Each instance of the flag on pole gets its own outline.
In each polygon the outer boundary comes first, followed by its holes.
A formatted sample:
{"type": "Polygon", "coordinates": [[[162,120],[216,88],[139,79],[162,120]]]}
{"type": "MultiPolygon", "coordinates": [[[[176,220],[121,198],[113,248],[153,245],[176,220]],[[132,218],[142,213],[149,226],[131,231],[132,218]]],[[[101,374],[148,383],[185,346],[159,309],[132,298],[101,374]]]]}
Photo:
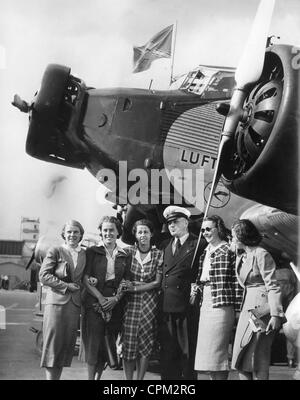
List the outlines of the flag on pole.
{"type": "Polygon", "coordinates": [[[162,58],[171,58],[172,48],[172,43],[173,25],[167,27],[155,35],[143,46],[137,47],[133,47],[134,55],[133,63],[134,65],[133,69],[133,73],[141,72],[146,70],[150,68],[152,62],[157,59],[162,58]]]}

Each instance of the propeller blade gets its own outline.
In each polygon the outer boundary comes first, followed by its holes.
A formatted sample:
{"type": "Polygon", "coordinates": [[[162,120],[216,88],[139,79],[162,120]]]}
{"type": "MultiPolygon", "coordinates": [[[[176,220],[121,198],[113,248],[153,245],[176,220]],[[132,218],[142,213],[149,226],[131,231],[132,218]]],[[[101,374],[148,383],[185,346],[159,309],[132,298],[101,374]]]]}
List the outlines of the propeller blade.
{"type": "Polygon", "coordinates": [[[248,85],[255,83],[260,77],[263,69],[267,37],[274,7],[275,0],[261,0],[252,27],[251,32],[242,56],[235,74],[236,86],[230,104],[230,108],[224,124],[222,135],[219,147],[218,155],[210,195],[208,199],[204,216],[206,216],[208,212],[215,189],[221,175],[220,164],[226,143],[231,140],[242,117],[243,113],[243,104],[247,93],[245,89],[248,85]]]}
{"type": "Polygon", "coordinates": [[[236,84],[237,88],[243,88],[256,82],[260,77],[263,69],[265,50],[273,11],[275,3],[275,0],[261,0],[252,26],[251,32],[246,45],[242,56],[239,62],[235,75],[236,84]]]}
{"type": "MultiPolygon", "coordinates": [[[[244,101],[247,95],[247,87],[258,81],[262,73],[264,62],[266,44],[274,6],[276,0],[261,0],[252,27],[251,32],[242,56],[239,63],[235,74],[236,86],[231,99],[230,106],[224,125],[219,147],[211,189],[205,210],[203,219],[207,217],[211,202],[216,188],[222,172],[220,168],[222,157],[227,144],[233,137],[239,122],[242,118],[243,114],[243,107],[244,101]]],[[[198,240],[191,266],[193,269],[202,235],[200,231],[198,240]]]]}

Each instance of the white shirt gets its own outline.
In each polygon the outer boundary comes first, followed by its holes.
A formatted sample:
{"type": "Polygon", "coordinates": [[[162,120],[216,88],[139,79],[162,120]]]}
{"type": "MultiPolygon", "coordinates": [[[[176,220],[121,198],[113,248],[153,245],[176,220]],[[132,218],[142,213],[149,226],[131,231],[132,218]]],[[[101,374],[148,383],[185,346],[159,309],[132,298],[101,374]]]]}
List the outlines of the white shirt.
{"type": "Polygon", "coordinates": [[[73,261],[74,267],[75,270],[76,268],[78,259],[78,255],[81,250],[81,246],[79,245],[75,248],[70,247],[65,244],[63,244],[63,247],[67,250],[68,250],[71,255],[73,261]]]}
{"type": "Polygon", "coordinates": [[[225,243],[223,240],[222,242],[215,247],[208,245],[205,251],[206,251],[206,253],[203,261],[202,272],[200,279],[200,281],[205,282],[210,280],[209,272],[211,267],[210,258],[212,253],[219,247],[225,243]]]}
{"type": "Polygon", "coordinates": [[[211,268],[210,261],[210,254],[207,250],[203,261],[202,272],[200,279],[200,281],[205,282],[210,280],[209,274],[210,266],[211,268]]]}
{"type": "Polygon", "coordinates": [[[176,250],[177,242],[179,239],[181,246],[185,243],[185,242],[187,239],[189,235],[189,233],[186,234],[179,238],[175,238],[175,239],[172,244],[172,250],[173,256],[176,250]]]}
{"type": "Polygon", "coordinates": [[[107,264],[107,268],[105,280],[106,281],[110,280],[115,279],[115,259],[118,252],[118,247],[116,246],[113,251],[112,256],[107,249],[103,244],[104,247],[106,252],[107,264]]]}

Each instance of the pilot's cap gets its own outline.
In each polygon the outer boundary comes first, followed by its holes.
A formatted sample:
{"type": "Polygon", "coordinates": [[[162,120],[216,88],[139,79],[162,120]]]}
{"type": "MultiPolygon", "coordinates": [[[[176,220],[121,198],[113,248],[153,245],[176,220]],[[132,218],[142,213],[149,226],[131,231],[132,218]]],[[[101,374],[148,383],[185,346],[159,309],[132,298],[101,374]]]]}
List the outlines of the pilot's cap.
{"type": "Polygon", "coordinates": [[[167,222],[170,222],[178,218],[184,217],[185,218],[188,220],[191,214],[190,211],[182,207],[176,206],[169,206],[164,210],[163,215],[167,222]]]}

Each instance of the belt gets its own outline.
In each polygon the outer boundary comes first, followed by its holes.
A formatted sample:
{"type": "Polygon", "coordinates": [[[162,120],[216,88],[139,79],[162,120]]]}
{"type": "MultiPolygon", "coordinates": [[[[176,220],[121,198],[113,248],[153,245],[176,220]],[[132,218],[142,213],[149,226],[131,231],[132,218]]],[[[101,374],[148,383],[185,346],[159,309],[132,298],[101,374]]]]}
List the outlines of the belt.
{"type": "Polygon", "coordinates": [[[200,285],[204,286],[208,286],[212,284],[211,283],[210,281],[200,281],[200,285]]]}

